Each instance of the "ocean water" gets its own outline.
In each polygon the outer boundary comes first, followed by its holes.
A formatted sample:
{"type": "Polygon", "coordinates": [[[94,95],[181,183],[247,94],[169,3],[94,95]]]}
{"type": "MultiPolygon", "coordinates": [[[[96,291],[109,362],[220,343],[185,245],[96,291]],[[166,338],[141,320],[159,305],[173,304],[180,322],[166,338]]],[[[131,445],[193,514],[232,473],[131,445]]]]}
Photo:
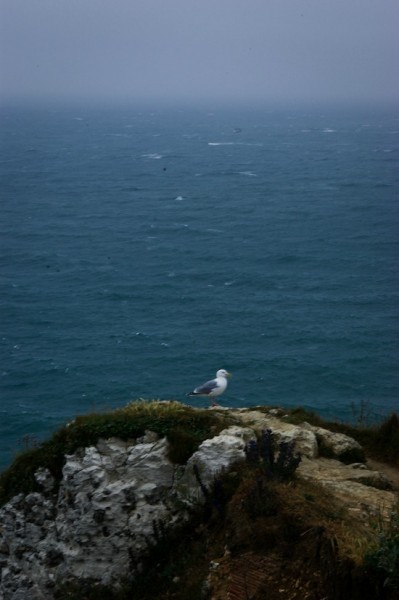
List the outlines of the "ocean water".
{"type": "MultiPolygon", "coordinates": [[[[268,404],[290,407],[302,405],[326,417],[349,420],[362,404],[372,418],[381,418],[398,408],[398,253],[399,113],[388,109],[278,109],[244,108],[235,110],[106,108],[1,108],[1,399],[0,464],[3,469],[23,446],[42,439],[77,414],[123,406],[134,398],[187,400],[186,393],[224,367],[234,374],[220,404],[237,407],[268,404]]],[[[206,400],[189,400],[192,405],[206,406],[206,400]]]]}

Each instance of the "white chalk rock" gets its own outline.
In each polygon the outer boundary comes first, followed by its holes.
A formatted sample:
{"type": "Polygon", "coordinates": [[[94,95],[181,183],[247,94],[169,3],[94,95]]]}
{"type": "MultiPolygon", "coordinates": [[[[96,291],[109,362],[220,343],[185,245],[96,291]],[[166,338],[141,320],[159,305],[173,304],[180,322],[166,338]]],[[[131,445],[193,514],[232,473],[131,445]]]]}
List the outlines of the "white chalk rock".
{"type": "Polygon", "coordinates": [[[201,483],[209,489],[216,476],[228,470],[232,465],[245,459],[245,445],[248,440],[255,437],[253,429],[248,428],[244,428],[233,426],[224,430],[218,435],[210,439],[205,440],[199,447],[197,451],[190,457],[184,470],[177,479],[175,486],[175,490],[178,498],[188,504],[195,504],[204,500],[203,494],[197,477],[199,476],[201,483]],[[198,476],[194,473],[197,469],[198,476]]]}
{"type": "Polygon", "coordinates": [[[349,463],[358,462],[364,462],[364,453],[359,443],[349,436],[341,433],[333,432],[323,428],[310,425],[308,423],[304,423],[302,427],[313,432],[316,436],[321,453],[330,457],[335,458],[343,462],[349,463]]]}

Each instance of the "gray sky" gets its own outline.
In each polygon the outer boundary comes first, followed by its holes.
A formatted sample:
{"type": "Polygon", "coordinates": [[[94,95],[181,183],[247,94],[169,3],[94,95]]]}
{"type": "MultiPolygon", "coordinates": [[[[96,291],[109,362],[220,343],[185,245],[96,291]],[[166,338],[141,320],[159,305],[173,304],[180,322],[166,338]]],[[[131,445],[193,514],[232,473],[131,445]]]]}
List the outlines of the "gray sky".
{"type": "Polygon", "coordinates": [[[54,99],[92,98],[96,99],[198,101],[346,101],[370,102],[399,100],[399,0],[1,0],[0,49],[0,96],[6,99],[14,97],[54,99]]]}

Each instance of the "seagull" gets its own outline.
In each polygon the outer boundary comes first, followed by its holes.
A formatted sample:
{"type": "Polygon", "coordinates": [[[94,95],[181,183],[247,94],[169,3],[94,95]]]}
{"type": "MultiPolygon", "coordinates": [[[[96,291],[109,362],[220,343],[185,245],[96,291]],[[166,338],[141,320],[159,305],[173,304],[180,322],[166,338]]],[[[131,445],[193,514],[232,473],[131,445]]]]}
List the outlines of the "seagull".
{"type": "Polygon", "coordinates": [[[217,371],[215,379],[210,380],[203,384],[197,387],[191,392],[186,395],[189,396],[206,396],[210,399],[212,406],[218,406],[216,402],[213,399],[223,393],[227,387],[227,377],[232,376],[229,372],[224,369],[221,369],[217,371]]]}

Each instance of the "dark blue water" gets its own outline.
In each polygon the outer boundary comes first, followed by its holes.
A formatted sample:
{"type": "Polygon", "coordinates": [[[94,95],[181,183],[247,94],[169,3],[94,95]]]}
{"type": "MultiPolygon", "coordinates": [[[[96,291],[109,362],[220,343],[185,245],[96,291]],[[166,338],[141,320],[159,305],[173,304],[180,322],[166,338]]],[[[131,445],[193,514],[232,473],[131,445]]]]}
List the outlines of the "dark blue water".
{"type": "Polygon", "coordinates": [[[228,406],[275,404],[289,407],[303,405],[329,418],[351,419],[353,405],[366,404],[372,416],[384,416],[398,407],[397,345],[398,341],[398,203],[399,114],[388,110],[216,110],[213,114],[203,110],[62,109],[2,109],[1,204],[2,346],[1,465],[6,466],[28,435],[42,439],[77,413],[118,407],[137,397],[186,400],[185,393],[223,367],[235,374],[222,402],[228,406]]]}

